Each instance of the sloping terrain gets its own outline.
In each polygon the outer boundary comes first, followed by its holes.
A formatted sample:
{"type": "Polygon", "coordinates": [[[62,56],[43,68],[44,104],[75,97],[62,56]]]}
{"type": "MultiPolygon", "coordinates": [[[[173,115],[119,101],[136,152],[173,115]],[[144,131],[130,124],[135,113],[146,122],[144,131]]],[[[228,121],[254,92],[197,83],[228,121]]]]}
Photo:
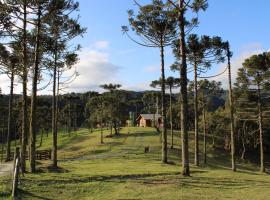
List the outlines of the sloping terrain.
{"type": "MultiPolygon", "coordinates": [[[[204,166],[198,167],[191,166],[191,177],[183,177],[180,173],[181,168],[180,163],[180,142],[179,133],[175,133],[175,149],[169,149],[169,158],[170,164],[161,164],[161,148],[160,137],[152,128],[123,128],[119,137],[104,137],[105,144],[100,144],[100,131],[97,130],[92,133],[85,129],[79,131],[70,135],[59,133],[59,170],[55,171],[50,168],[50,161],[43,161],[38,163],[39,173],[33,174],[27,174],[22,178],[22,182],[20,194],[21,199],[85,199],[89,200],[106,199],[158,199],[162,200],[197,199],[237,199],[241,200],[266,199],[270,197],[270,179],[269,175],[257,173],[258,168],[255,164],[242,162],[238,166],[240,169],[235,173],[230,171],[230,158],[227,152],[220,150],[213,150],[209,147],[208,160],[209,164],[204,166]],[[149,153],[144,153],[145,147],[149,147],[149,153]]],[[[47,149],[52,145],[50,136],[44,139],[41,149],[47,149]]],[[[0,195],[7,198],[10,191],[8,187],[0,187],[0,195]]],[[[8,184],[7,179],[1,178],[0,184],[8,184]]],[[[190,134],[191,141],[189,145],[193,146],[192,134],[190,134]]],[[[192,147],[190,157],[191,163],[193,160],[192,147]]]]}

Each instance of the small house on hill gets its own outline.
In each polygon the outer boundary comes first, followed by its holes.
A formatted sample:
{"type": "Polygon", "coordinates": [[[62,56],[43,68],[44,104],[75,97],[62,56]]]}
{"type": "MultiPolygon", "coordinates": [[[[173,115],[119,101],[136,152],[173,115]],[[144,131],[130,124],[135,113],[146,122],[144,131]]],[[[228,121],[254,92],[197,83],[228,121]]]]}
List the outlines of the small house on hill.
{"type": "Polygon", "coordinates": [[[141,114],[137,117],[136,121],[140,128],[141,127],[153,127],[155,126],[160,127],[161,125],[161,115],[159,114],[141,114]]]}

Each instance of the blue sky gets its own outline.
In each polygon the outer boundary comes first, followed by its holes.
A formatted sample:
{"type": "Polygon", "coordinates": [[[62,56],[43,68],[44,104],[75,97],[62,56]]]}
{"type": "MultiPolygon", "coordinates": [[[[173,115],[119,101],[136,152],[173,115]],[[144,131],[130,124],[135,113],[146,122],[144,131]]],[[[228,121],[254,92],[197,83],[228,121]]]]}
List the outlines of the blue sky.
{"type": "MultiPolygon", "coordinates": [[[[100,41],[107,42],[106,48],[95,49],[95,51],[107,54],[108,62],[114,65],[117,68],[112,73],[106,72],[109,76],[107,81],[118,82],[122,84],[124,88],[138,90],[147,88],[152,79],[158,79],[160,75],[159,68],[159,53],[157,49],[150,49],[136,45],[121,33],[121,26],[128,24],[127,17],[127,9],[136,8],[132,0],[119,0],[115,1],[109,0],[80,0],[80,9],[81,21],[84,26],[88,27],[88,31],[84,38],[80,40],[81,44],[86,48],[93,48],[93,44],[100,41]]],[[[270,5],[270,1],[266,0],[259,0],[254,3],[244,0],[209,0],[209,7],[206,12],[199,13],[200,24],[198,28],[194,30],[194,33],[220,36],[225,40],[229,40],[234,54],[233,64],[238,65],[234,67],[235,74],[243,59],[254,53],[270,49],[270,33],[269,22],[270,16],[269,11],[270,5]]],[[[168,66],[174,62],[170,49],[167,49],[166,58],[166,75],[171,75],[178,76],[178,73],[171,73],[168,66]]],[[[222,66],[215,66],[208,74],[213,74],[221,70],[222,66]]],[[[138,0],[142,5],[151,1],[146,0],[138,0]]],[[[220,76],[219,80],[223,79],[220,76]]]]}
{"type": "MultiPolygon", "coordinates": [[[[75,39],[83,47],[80,53],[80,61],[77,65],[76,68],[80,75],[70,86],[69,91],[82,92],[92,90],[98,90],[98,85],[111,82],[122,84],[124,89],[137,90],[149,89],[149,83],[153,80],[159,78],[160,74],[159,53],[158,49],[151,49],[139,46],[130,41],[121,31],[121,25],[128,25],[127,14],[128,9],[136,8],[132,0],[79,0],[80,6],[80,21],[82,25],[88,29],[83,38],[75,39]]],[[[270,0],[264,0],[250,1],[244,0],[209,0],[209,7],[206,12],[199,13],[200,26],[193,32],[198,34],[215,35],[222,37],[225,40],[229,40],[234,56],[232,61],[233,67],[233,77],[236,77],[237,71],[244,59],[253,54],[269,50],[270,48],[270,28],[269,24],[270,14],[269,10],[270,6],[270,0]]],[[[172,75],[177,77],[179,73],[174,73],[169,70],[169,66],[174,62],[170,49],[166,50],[166,76],[172,75]]],[[[220,65],[215,67],[207,74],[211,75],[222,71],[224,66],[220,65]]],[[[223,82],[226,89],[226,76],[222,76],[216,79],[223,82]]],[[[142,4],[150,3],[150,0],[137,0],[142,4]]],[[[192,79],[192,74],[189,78],[192,79]]]]}

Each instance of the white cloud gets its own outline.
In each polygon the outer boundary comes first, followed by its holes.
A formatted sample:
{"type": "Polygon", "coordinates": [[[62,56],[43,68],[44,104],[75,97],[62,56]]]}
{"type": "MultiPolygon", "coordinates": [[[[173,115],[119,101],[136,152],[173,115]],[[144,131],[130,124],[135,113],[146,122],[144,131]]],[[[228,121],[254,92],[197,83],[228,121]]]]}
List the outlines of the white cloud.
{"type": "Polygon", "coordinates": [[[1,85],[0,86],[3,94],[4,93],[9,93],[9,91],[10,79],[6,76],[8,75],[4,75],[4,74],[0,76],[0,81],[1,85]]]}
{"type": "MultiPolygon", "coordinates": [[[[93,90],[99,91],[102,90],[98,87],[102,84],[109,83],[118,83],[117,78],[120,67],[113,64],[109,61],[109,54],[102,51],[109,47],[109,42],[105,41],[100,41],[95,43],[88,48],[83,48],[79,53],[80,61],[74,66],[79,75],[75,80],[68,85],[62,86],[67,88],[62,91],[63,93],[68,92],[83,92],[93,90]]],[[[10,83],[9,78],[5,75],[0,75],[0,86],[3,93],[8,94],[10,89],[9,87],[10,83]]],[[[38,95],[45,94],[52,94],[52,85],[51,85],[45,89],[38,92],[38,95]]],[[[14,89],[14,93],[21,94],[22,90],[21,83],[18,83],[18,80],[16,80],[16,85],[14,89]]],[[[74,68],[64,73],[63,77],[71,76],[74,72],[74,68]]],[[[39,86],[40,89],[49,81],[47,76],[44,76],[44,80],[42,82],[39,86]]],[[[28,89],[31,89],[31,78],[29,76],[28,89]]],[[[32,92],[28,91],[28,95],[32,92]]]]}
{"type": "MultiPolygon", "coordinates": [[[[7,75],[3,74],[1,75],[0,76],[0,86],[3,94],[9,94],[10,92],[10,79],[7,75]]],[[[19,94],[22,92],[22,84],[19,80],[17,76],[15,77],[14,86],[14,93],[19,94]]]]}
{"type": "Polygon", "coordinates": [[[100,50],[105,50],[109,48],[109,42],[105,40],[100,40],[102,41],[97,41],[91,46],[93,49],[100,50]]]}
{"type": "Polygon", "coordinates": [[[160,69],[155,65],[151,65],[146,67],[143,69],[143,71],[149,73],[156,72],[160,69]]]}
{"type": "Polygon", "coordinates": [[[137,91],[153,90],[155,90],[154,88],[150,87],[151,80],[150,82],[146,82],[140,83],[133,85],[127,85],[129,84],[123,85],[122,89],[126,90],[137,91]]]}
{"type": "MultiPolygon", "coordinates": [[[[108,59],[108,55],[109,54],[85,48],[87,49],[84,49],[79,53],[80,59],[79,63],[76,66],[76,70],[78,71],[79,75],[70,85],[70,86],[67,91],[83,92],[91,90],[100,90],[99,86],[102,84],[106,83],[117,82],[117,78],[118,72],[120,67],[117,66],[111,63],[108,59]]],[[[72,75],[74,72],[74,70],[71,70],[66,73],[66,75],[72,75]]]]}
{"type": "Polygon", "coordinates": [[[121,50],[115,51],[116,54],[121,55],[125,55],[130,54],[135,52],[135,49],[124,49],[126,50],[121,50]]]}

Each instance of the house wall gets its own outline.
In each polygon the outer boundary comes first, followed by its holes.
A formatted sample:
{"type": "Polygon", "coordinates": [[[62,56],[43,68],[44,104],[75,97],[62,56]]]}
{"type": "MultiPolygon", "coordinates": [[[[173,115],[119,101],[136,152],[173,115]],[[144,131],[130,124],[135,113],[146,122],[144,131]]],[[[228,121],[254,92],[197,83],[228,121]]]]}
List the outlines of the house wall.
{"type": "Polygon", "coordinates": [[[146,125],[146,120],[142,118],[140,120],[140,127],[145,127],[146,125]]]}
{"type": "MultiPolygon", "coordinates": [[[[140,118],[139,123],[139,127],[153,127],[154,125],[153,121],[152,120],[148,120],[148,121],[143,118],[140,118]]],[[[160,119],[156,122],[157,126],[161,128],[162,126],[161,119],[160,119]]]]}
{"type": "Polygon", "coordinates": [[[142,127],[152,127],[152,125],[153,125],[151,120],[146,120],[143,118],[141,118],[139,122],[139,126],[142,127]]]}

